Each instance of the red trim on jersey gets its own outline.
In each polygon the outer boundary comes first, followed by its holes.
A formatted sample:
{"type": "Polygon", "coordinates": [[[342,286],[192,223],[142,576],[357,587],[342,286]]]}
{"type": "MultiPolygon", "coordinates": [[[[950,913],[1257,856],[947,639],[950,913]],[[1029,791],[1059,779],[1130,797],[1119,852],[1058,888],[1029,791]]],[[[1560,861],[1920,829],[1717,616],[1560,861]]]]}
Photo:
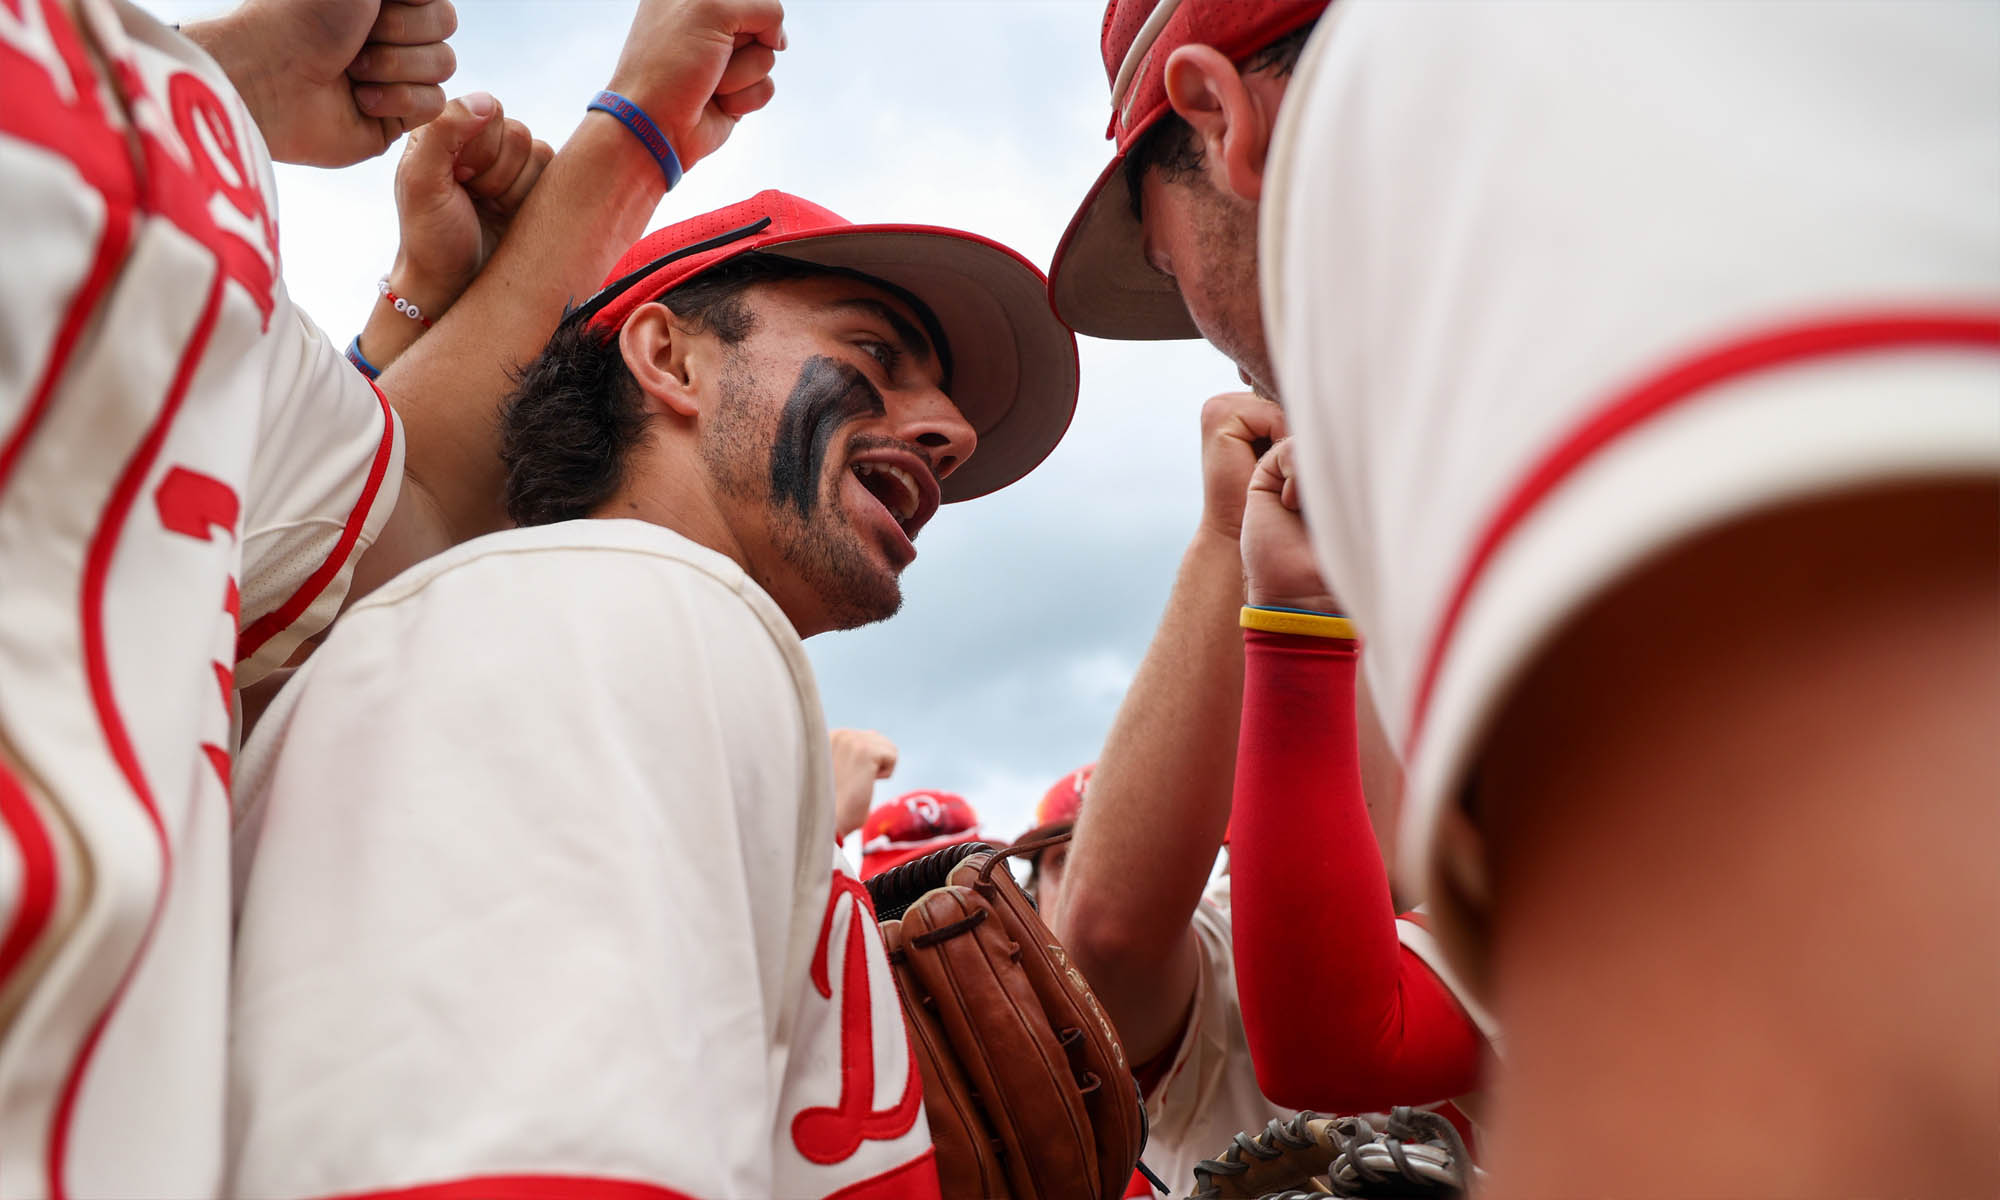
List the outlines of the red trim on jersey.
{"type": "Polygon", "coordinates": [[[881,1174],[830,1193],[824,1200],[938,1200],[941,1193],[935,1166],[935,1149],[929,1148],[916,1158],[881,1174]]]}
{"type": "Polygon", "coordinates": [[[1513,532],[1547,496],[1596,453],[1651,418],[1718,385],[1763,371],[1845,354],[1918,347],[2000,349],[2000,315],[1988,310],[1937,310],[1821,318],[1759,332],[1682,359],[1614,397],[1534,466],[1509,495],[1476,541],[1431,641],[1407,723],[1406,754],[1413,756],[1435,684],[1460,616],[1487,565],[1513,532]]]}
{"type": "Polygon", "coordinates": [[[193,330],[160,411],[146,438],[128,461],[114,489],[87,551],[81,603],[85,663],[91,694],[107,746],[154,827],[161,852],[160,880],[152,913],[136,950],[117,986],[82,1045],[64,1083],[49,1137],[49,1191],[54,1200],[67,1200],[64,1168],[69,1134],[81,1085],[99,1040],[148,951],[169,891],[173,865],[172,846],[117,704],[106,653],[103,608],[106,583],[123,524],[187,394],[194,373],[216,325],[223,296],[224,275],[219,269],[212,279],[202,315],[193,330]]]}
{"type": "Polygon", "coordinates": [[[128,205],[109,205],[104,229],[89,273],[75,297],[53,341],[50,358],[20,421],[0,451],[0,492],[4,490],[23,448],[44,417],[81,333],[115,277],[132,240],[133,209],[128,205]]]}
{"type": "Polygon", "coordinates": [[[574,1176],[534,1175],[497,1175],[461,1179],[388,1190],[341,1194],[324,1200],[693,1200],[683,1192],[643,1181],[574,1176]]]}
{"type": "Polygon", "coordinates": [[[385,476],[394,445],[395,423],[389,402],[373,381],[367,381],[378,397],[383,416],[383,434],[362,491],[346,520],[340,537],[326,558],[301,587],[276,609],[264,615],[239,635],[236,651],[237,662],[248,660],[273,637],[296,621],[324,591],[344,567],[368,517],[385,476]]]}
{"type": "Polygon", "coordinates": [[[21,882],[13,918],[0,945],[0,988],[4,986],[42,933],[54,911],[57,892],[57,864],[53,846],[25,788],[4,764],[0,764],[0,816],[12,834],[21,860],[21,882]]]}

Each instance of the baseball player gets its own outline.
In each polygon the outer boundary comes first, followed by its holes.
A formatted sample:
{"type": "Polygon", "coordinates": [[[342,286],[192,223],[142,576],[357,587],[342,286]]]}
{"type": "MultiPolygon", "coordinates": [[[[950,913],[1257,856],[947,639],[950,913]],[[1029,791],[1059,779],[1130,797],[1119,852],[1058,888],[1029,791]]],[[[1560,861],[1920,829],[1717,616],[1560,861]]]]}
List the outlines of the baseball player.
{"type": "Polygon", "coordinates": [[[1107,135],[1117,146],[1111,161],[1089,190],[1059,244],[1050,269],[1052,302],[1070,326],[1091,336],[1144,340],[1204,337],[1235,362],[1245,384],[1267,398],[1279,395],[1269,364],[1258,305],[1256,239],[1260,179],[1265,151],[1298,57],[1327,0],[1109,0],[1104,15],[1100,46],[1111,87],[1112,117],[1107,135]]]}
{"type": "Polygon", "coordinates": [[[1754,4],[1439,8],[1359,1],[1313,39],[1289,92],[1263,178],[1263,312],[1295,429],[1306,516],[1327,579],[1369,639],[1368,674],[1410,771],[1403,865],[1426,880],[1451,962],[1508,1020],[1509,1058],[1490,1155],[1496,1195],[1994,1195],[2000,924],[2000,767],[1991,738],[2000,717],[2000,105],[2000,10],[1988,5],[1754,4]],[[1784,1154],[1743,1130],[1781,1129],[1784,1154]]]}
{"type": "Polygon", "coordinates": [[[862,830],[860,877],[865,880],[904,863],[949,846],[979,841],[1002,848],[1007,843],[984,834],[974,808],[959,794],[937,791],[917,791],[904,794],[870,812],[862,830]]]}
{"type": "MultiPolygon", "coordinates": [[[[1186,1182],[1185,1168],[1281,1109],[1266,1093],[1292,1104],[1336,1111],[1443,1100],[1472,1090],[1485,1038],[1450,988],[1423,960],[1420,918],[1398,921],[1377,863],[1371,902],[1367,862],[1377,854],[1373,837],[1321,848],[1362,876],[1357,894],[1257,872],[1250,882],[1257,928],[1237,922],[1237,937],[1284,936],[1294,921],[1271,922],[1255,901],[1288,884],[1306,891],[1324,940],[1300,938],[1287,955],[1322,970],[1364,948],[1375,971],[1339,996],[1285,1000],[1323,1005],[1311,1054],[1273,1053],[1296,1034],[1277,1009],[1247,1032],[1237,999],[1227,880],[1211,903],[1197,903],[1226,829],[1239,767],[1236,730],[1247,705],[1243,640],[1235,625],[1245,600],[1239,539],[1245,491],[1259,451],[1287,432],[1263,346],[1255,271],[1256,171],[1294,64],[1325,3],[1234,4],[1216,0],[1115,0],[1105,11],[1101,49],[1112,86],[1114,155],[1067,229],[1051,270],[1053,302],[1078,330],[1118,339],[1204,336],[1233,359],[1258,396],[1217,396],[1203,410],[1205,505],[1159,631],[1107,742],[1099,790],[1066,865],[1072,899],[1056,911],[1057,928],[1113,1013],[1137,1060],[1196,1042],[1182,1031],[1198,979],[1212,998],[1227,990],[1229,1010],[1212,1023],[1235,1040],[1201,1086],[1219,1087],[1226,1067],[1245,1081],[1228,1105],[1199,1098],[1178,1107],[1203,1119],[1189,1134],[1169,1181],[1186,1182]],[[1398,1016],[1404,997],[1439,1020],[1405,1025],[1398,1016]],[[1214,937],[1181,935],[1191,916],[1198,936],[1206,916],[1214,937]],[[1267,1047],[1252,1075],[1251,1045],[1267,1047]]],[[[1368,813],[1383,824],[1394,810],[1399,777],[1363,695],[1359,709],[1318,710],[1320,747],[1359,735],[1368,813]]],[[[1313,826],[1361,801],[1358,786],[1311,814],[1313,826]]],[[[1175,1117],[1164,1110],[1155,1131],[1174,1130],[1175,1117]]]]}
{"type": "MultiPolygon", "coordinates": [[[[252,4],[203,34],[242,87],[191,40],[113,0],[31,0],[0,7],[0,223],[8,268],[0,278],[0,775],[0,1195],[213,1196],[222,1186],[231,799],[236,693],[293,656],[353,592],[490,520],[491,425],[506,362],[540,344],[567,294],[581,293],[640,227],[667,183],[649,151],[611,116],[592,115],[542,181],[510,240],[450,320],[384,378],[403,418],[290,302],[279,270],[271,153],[327,164],[365,157],[441,107],[453,13],[447,3],[252,4]]],[[[738,31],[781,40],[775,8],[645,4],[612,85],[663,121],[688,162],[716,148],[738,115],[768,98],[769,43],[730,50],[738,31]]]]}
{"type": "Polygon", "coordinates": [[[1073,338],[1048,309],[1041,274],[1010,251],[967,233],[919,226],[853,225],[802,199],[770,191],[639,240],[525,369],[504,421],[508,509],[522,524],[433,558],[356,604],[273,704],[243,755],[240,912],[232,1017],[232,1185],[245,1196],[936,1196],[921,1086],[866,893],[835,845],[829,741],[801,638],[890,616],[917,537],[943,500],[971,499],[1026,474],[1066,429],[1078,386],[1073,338]]]}

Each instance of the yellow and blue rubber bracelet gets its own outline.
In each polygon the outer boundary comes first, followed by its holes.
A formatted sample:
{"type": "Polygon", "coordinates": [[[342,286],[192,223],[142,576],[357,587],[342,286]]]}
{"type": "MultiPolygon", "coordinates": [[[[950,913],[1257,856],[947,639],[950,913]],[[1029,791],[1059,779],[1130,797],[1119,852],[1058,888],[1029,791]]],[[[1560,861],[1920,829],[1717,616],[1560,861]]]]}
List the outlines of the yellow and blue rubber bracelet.
{"type": "Polygon", "coordinates": [[[1347,617],[1307,610],[1268,606],[1244,605],[1241,610],[1240,623],[1243,628],[1274,633],[1349,640],[1359,640],[1351,621],[1347,617]]]}

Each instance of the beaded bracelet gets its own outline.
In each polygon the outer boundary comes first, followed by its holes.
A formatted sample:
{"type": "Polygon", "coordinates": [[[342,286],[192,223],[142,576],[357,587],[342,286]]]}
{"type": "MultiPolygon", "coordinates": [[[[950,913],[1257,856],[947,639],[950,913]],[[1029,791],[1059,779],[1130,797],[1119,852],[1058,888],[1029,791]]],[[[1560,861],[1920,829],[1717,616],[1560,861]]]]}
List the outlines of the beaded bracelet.
{"type": "Polygon", "coordinates": [[[382,296],[390,301],[398,313],[418,321],[423,328],[428,329],[434,324],[431,319],[425,317],[417,304],[395,294],[391,289],[388,277],[384,276],[378,282],[378,290],[382,296]]]}
{"type": "Polygon", "coordinates": [[[1243,628],[1267,632],[1349,640],[1358,640],[1351,620],[1343,616],[1282,607],[1244,605],[1240,613],[1240,624],[1243,628]]]}

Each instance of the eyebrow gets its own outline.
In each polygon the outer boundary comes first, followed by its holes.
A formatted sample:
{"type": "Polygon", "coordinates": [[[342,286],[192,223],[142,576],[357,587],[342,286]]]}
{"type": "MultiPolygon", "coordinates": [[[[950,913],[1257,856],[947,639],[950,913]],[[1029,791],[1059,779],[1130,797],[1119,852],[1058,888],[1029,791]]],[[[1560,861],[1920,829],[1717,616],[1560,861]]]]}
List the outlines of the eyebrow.
{"type": "Polygon", "coordinates": [[[921,362],[928,363],[934,358],[930,340],[915,324],[884,302],[872,298],[856,297],[835,302],[833,307],[842,310],[861,311],[879,317],[889,325],[902,349],[921,362]]]}

